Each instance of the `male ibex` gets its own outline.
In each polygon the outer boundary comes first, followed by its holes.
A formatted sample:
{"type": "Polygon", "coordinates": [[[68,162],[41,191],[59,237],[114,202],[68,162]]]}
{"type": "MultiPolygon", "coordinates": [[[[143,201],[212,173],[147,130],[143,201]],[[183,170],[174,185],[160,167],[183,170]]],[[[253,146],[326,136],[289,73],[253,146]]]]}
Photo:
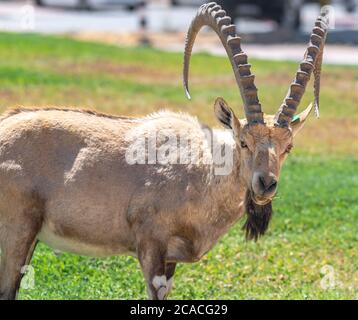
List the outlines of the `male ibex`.
{"type": "Polygon", "coordinates": [[[21,278],[21,268],[29,263],[38,239],[59,250],[94,256],[104,256],[128,253],[138,257],[146,280],[150,297],[154,299],[164,299],[170,291],[176,263],[198,261],[246,212],[247,220],[245,226],[247,239],[255,239],[266,231],[272,210],[271,203],[276,191],[281,167],[292,146],[293,137],[302,127],[312,107],[293,117],[313,71],[315,76],[315,103],[318,108],[319,83],[322,57],[328,22],[325,17],[318,18],[303,60],[285,99],[275,116],[263,115],[246,55],[240,48],[240,40],[230,19],[215,2],[201,6],[189,29],[184,56],[184,83],[188,94],[188,73],[190,56],[196,35],[203,26],[210,26],[219,36],[231,62],[243,101],[246,119],[239,120],[221,97],[215,101],[215,114],[219,121],[232,131],[212,130],[213,139],[224,143],[233,156],[232,169],[227,175],[215,175],[213,162],[200,160],[215,157],[205,134],[206,127],[188,115],[163,112],[141,118],[116,117],[87,111],[54,108],[42,109],[18,109],[7,112],[0,120],[0,243],[2,251],[0,275],[0,298],[15,299],[21,278]],[[127,153],[138,139],[147,138],[156,133],[156,148],[167,143],[165,130],[170,130],[177,135],[183,134],[198,155],[198,163],[170,164],[128,164],[127,153]]]}

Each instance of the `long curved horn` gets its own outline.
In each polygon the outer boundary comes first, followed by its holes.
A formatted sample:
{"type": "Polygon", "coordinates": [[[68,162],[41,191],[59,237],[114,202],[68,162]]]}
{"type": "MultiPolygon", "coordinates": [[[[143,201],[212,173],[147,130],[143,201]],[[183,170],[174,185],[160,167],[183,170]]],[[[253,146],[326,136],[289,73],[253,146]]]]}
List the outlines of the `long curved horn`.
{"type": "Polygon", "coordinates": [[[281,127],[288,127],[295,113],[304,93],[312,72],[314,73],[314,82],[315,110],[318,117],[319,104],[320,82],[320,78],[322,61],[324,46],[326,38],[328,26],[328,17],[324,15],[317,18],[317,19],[311,35],[309,44],[299,68],[286,96],[275,117],[275,125],[281,127]]]}
{"type": "Polygon", "coordinates": [[[184,57],[183,79],[187,97],[190,99],[188,84],[189,65],[192,50],[197,34],[203,26],[209,26],[217,33],[226,51],[232,66],[241,95],[243,100],[246,117],[249,124],[264,123],[263,115],[257,94],[257,89],[254,83],[255,76],[250,72],[251,65],[247,61],[247,56],[242,50],[240,44],[241,38],[237,36],[235,25],[231,24],[231,18],[227,16],[225,11],[218,5],[214,2],[202,5],[199,9],[196,15],[192,21],[187,34],[184,57]]]}

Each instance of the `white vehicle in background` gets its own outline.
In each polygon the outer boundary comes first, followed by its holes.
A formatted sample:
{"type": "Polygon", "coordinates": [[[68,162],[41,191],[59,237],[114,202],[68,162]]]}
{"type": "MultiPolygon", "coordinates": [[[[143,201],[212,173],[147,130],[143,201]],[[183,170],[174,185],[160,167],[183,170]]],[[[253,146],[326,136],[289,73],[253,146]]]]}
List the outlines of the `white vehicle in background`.
{"type": "Polygon", "coordinates": [[[257,19],[268,19],[274,21],[281,28],[289,30],[300,30],[302,22],[301,20],[306,18],[305,16],[301,16],[301,10],[304,5],[311,4],[322,6],[329,4],[336,6],[338,5],[344,10],[349,13],[356,11],[358,7],[358,0],[170,0],[170,3],[174,6],[198,6],[204,3],[214,1],[218,3],[227,13],[231,18],[246,17],[257,19]]]}
{"type": "Polygon", "coordinates": [[[34,3],[38,6],[47,6],[68,7],[91,10],[92,9],[96,9],[111,6],[123,6],[129,10],[134,10],[143,5],[147,2],[144,0],[34,0],[34,3]]]}
{"type": "Polygon", "coordinates": [[[199,6],[204,3],[208,2],[209,1],[201,0],[171,0],[172,5],[187,5],[191,6],[195,5],[199,6]]]}

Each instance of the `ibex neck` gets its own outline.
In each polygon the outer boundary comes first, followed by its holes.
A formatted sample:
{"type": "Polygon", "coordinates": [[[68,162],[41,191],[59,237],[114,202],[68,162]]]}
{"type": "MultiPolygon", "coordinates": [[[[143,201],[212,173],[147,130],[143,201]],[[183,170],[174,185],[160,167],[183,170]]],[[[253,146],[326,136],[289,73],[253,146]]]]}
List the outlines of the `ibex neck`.
{"type": "Polygon", "coordinates": [[[237,149],[236,144],[230,131],[224,130],[213,130],[214,142],[225,142],[225,146],[224,150],[229,153],[226,159],[226,170],[219,172],[215,166],[212,173],[212,177],[209,189],[208,195],[211,199],[211,203],[213,204],[211,212],[214,220],[222,220],[223,224],[228,224],[229,226],[238,220],[243,214],[243,205],[246,189],[243,179],[240,175],[240,155],[237,149]]]}

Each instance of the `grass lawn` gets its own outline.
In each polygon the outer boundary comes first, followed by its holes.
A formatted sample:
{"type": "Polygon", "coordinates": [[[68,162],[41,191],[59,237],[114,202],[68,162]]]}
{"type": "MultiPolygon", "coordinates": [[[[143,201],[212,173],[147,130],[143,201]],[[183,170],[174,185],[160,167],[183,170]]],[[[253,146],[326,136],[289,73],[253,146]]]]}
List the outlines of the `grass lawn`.
{"type": "MultiPolygon", "coordinates": [[[[268,234],[257,243],[245,242],[239,222],[200,263],[179,265],[171,298],[188,299],[358,299],[358,293],[358,173],[358,68],[350,67],[324,66],[321,95],[321,120],[311,118],[299,137],[283,171],[278,196],[274,202],[275,214],[268,234]],[[323,289],[322,284],[330,288],[323,289]]],[[[0,34],[0,111],[12,106],[47,106],[52,105],[91,108],[118,114],[142,115],[163,108],[185,111],[194,115],[209,125],[216,125],[213,113],[213,100],[222,95],[242,117],[238,91],[227,59],[203,54],[193,56],[191,74],[192,102],[185,99],[181,83],[182,55],[143,48],[123,48],[62,38],[12,34],[0,34]]],[[[35,272],[36,288],[20,290],[20,299],[113,299],[146,298],[145,286],[136,260],[130,257],[118,257],[97,259],[65,254],[57,256],[45,245],[39,244],[32,262],[35,272]]],[[[262,103],[267,113],[274,112],[282,100],[297,67],[296,63],[261,61],[251,61],[262,103]]],[[[302,108],[312,100],[311,88],[303,99],[302,108]]]]}

